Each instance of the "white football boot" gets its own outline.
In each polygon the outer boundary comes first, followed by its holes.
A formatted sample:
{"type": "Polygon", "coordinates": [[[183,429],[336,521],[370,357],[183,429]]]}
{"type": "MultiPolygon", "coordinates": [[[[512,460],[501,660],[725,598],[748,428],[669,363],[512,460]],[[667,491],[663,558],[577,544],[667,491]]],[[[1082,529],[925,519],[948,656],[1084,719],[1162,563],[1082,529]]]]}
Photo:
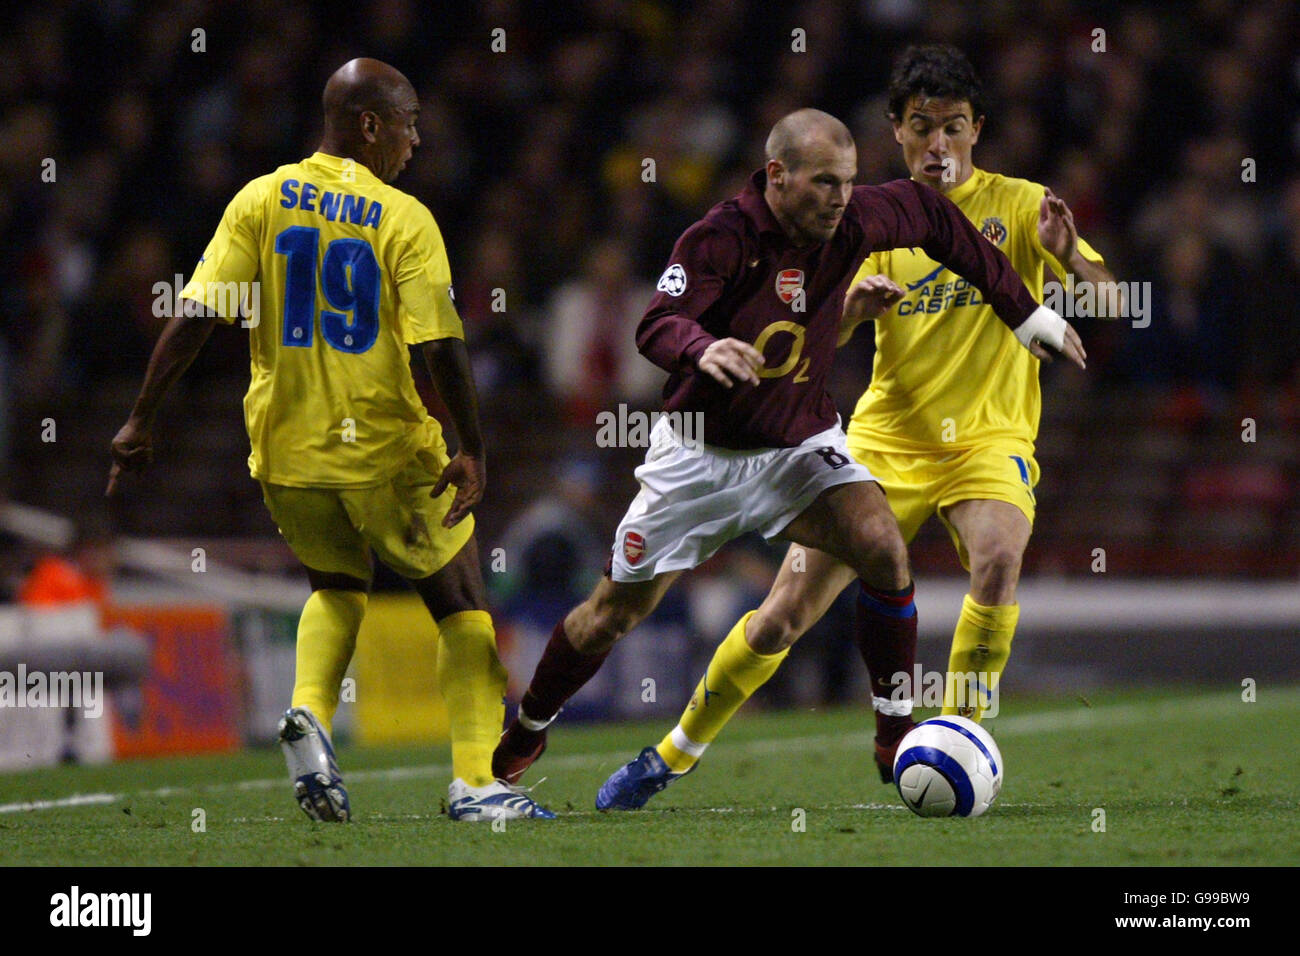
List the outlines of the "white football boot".
{"type": "Polygon", "coordinates": [[[313,820],[328,822],[347,822],[350,818],[350,804],[328,735],[314,715],[307,708],[297,707],[286,711],[278,726],[278,738],[286,760],[295,797],[303,811],[313,820]]]}
{"type": "Polygon", "coordinates": [[[496,781],[481,787],[471,787],[462,778],[456,778],[449,787],[449,800],[448,813],[451,819],[472,822],[530,818],[537,819],[556,819],[556,814],[532,800],[523,789],[496,781]]]}

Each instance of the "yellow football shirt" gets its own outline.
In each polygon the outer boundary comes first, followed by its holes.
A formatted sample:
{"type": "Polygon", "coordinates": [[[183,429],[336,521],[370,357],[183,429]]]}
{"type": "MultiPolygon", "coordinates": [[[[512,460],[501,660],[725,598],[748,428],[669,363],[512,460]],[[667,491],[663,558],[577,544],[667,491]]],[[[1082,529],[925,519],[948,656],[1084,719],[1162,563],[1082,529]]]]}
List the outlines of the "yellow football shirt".
{"type": "MultiPolygon", "coordinates": [[[[916,249],[897,249],[873,253],[863,264],[854,282],[873,274],[886,274],[906,290],[902,299],[876,320],[876,351],[871,384],[856,405],[851,425],[854,439],[883,450],[935,452],[965,448],[988,440],[1008,437],[1033,442],[1037,434],[1041,404],[1037,360],[1024,348],[971,284],[916,249]]],[[[1045,264],[1064,280],[1068,271],[1040,244],[1037,227],[1043,185],[975,169],[969,179],[946,195],[1004,252],[1034,297],[1042,302],[1045,264]]],[[[1100,262],[1102,258],[1080,237],[1077,246],[1086,259],[1100,262]]]]}
{"type": "Polygon", "coordinates": [[[229,323],[238,318],[250,329],[251,381],[243,406],[251,444],[250,471],[257,480],[298,487],[364,487],[392,477],[418,449],[438,440],[441,432],[420,401],[410,372],[408,346],[437,338],[463,338],[463,326],[454,306],[449,265],[440,231],[428,209],[413,197],[380,181],[360,162],[320,153],[248,182],[231,202],[181,298],[203,302],[229,323]],[[240,295],[246,300],[245,317],[240,316],[240,295]]]}

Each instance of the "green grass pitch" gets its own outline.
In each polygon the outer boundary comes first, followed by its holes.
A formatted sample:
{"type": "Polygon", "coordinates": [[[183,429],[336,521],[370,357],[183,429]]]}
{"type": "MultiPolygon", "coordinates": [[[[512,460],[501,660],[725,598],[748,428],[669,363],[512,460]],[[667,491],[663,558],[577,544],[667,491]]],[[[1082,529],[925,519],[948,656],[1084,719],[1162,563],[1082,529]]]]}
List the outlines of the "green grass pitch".
{"type": "Polygon", "coordinates": [[[1300,689],[1260,687],[1257,702],[1242,702],[1239,690],[1108,690],[1081,697],[1003,698],[1001,716],[986,723],[999,742],[1008,769],[999,803],[979,820],[923,820],[904,810],[895,790],[879,783],[869,757],[871,717],[864,710],[741,714],[711,749],[697,772],[658,796],[642,812],[601,814],[593,809],[594,793],[607,775],[666,730],[662,722],[594,727],[560,726],[552,733],[550,750],[530,775],[548,777],[534,794],[562,816],[557,822],[513,821],[498,832],[486,824],[453,824],[441,811],[450,775],[448,748],[369,750],[343,746],[340,756],[357,820],[347,827],[309,822],[291,801],[279,751],[267,749],[231,756],[124,762],[110,767],[49,769],[0,776],[0,861],[8,865],[711,865],[1294,865],[1300,862],[1300,763],[1297,759],[1300,689]],[[197,833],[195,809],[202,810],[205,829],[197,833]]]}

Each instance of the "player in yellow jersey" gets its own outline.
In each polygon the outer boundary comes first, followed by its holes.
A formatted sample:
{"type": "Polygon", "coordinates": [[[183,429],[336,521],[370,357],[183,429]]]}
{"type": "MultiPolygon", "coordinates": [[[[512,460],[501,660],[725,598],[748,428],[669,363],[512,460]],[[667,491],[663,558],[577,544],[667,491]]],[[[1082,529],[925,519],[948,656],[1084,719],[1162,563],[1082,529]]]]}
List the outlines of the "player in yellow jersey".
{"type": "MultiPolygon", "coordinates": [[[[916,250],[892,250],[869,257],[856,278],[866,284],[847,297],[841,345],[860,322],[875,320],[877,349],[871,384],[857,404],[848,430],[850,451],[879,476],[906,541],[936,512],[948,529],[970,579],[950,651],[943,712],[981,719],[1007,661],[1019,611],[1015,596],[1023,556],[1033,525],[1039,468],[1033,456],[1041,409],[1038,363],[1020,349],[1008,348],[992,310],[963,282],[916,250]],[[872,276],[893,281],[898,301],[872,301],[872,276]],[[988,372],[971,376],[966,360],[988,372]]],[[[1078,235],[1068,205],[1043,185],[975,168],[971,156],[985,119],[979,79],[965,56],[950,45],[908,48],[896,66],[889,94],[891,121],[911,177],[942,192],[1006,254],[1034,296],[1042,297],[1046,269],[1070,287],[1115,282],[1099,254],[1078,235]]],[[[806,598],[814,608],[835,595],[823,589],[846,579],[825,555],[809,555],[809,584],[823,564],[829,574],[806,598]]]]}
{"type": "Polygon", "coordinates": [[[294,692],[279,733],[296,799],[313,820],[347,821],[352,812],[330,741],[331,723],[367,601],[374,554],[413,584],[437,623],[439,682],[450,716],[453,771],[448,814],[461,821],[555,816],[524,795],[492,778],[490,760],[502,727],[506,673],[499,660],[469,512],[484,493],[485,467],[476,392],[452,294],[450,268],[439,229],[425,205],[390,185],[419,145],[416,91],[400,72],[378,61],[358,58],[340,68],[324,87],[325,132],[317,153],[250,182],[236,194],[181,297],[182,307],[161,333],[132,413],[113,441],[108,494],[114,493],[121,470],[140,470],[151,460],[153,419],[165,393],[193,360],[218,321],[250,328],[251,382],[243,405],[251,443],[250,470],[281,533],[306,568],[312,591],[299,622],[294,692]],[[418,346],[454,422],[461,449],[449,460],[439,426],[418,398],[409,367],[409,346],[418,346]]]}
{"type": "MultiPolygon", "coordinates": [[[[968,283],[915,248],[875,252],[865,261],[846,295],[840,345],[862,321],[876,320],[877,349],[871,386],[860,399],[847,431],[849,452],[879,480],[906,542],[936,512],[948,527],[972,582],[953,637],[943,712],[980,719],[1008,658],[1018,613],[1015,590],[1034,515],[1034,487],[1040,475],[1033,454],[1041,407],[1037,363],[968,283]]],[[[977,169],[971,159],[984,119],[980,83],[964,54],[950,46],[910,47],[896,65],[889,92],[890,118],[912,178],[942,192],[1006,254],[1035,299],[1043,300],[1044,266],[1069,282],[1113,282],[1099,255],[1077,235],[1068,206],[1043,186],[977,169]]],[[[739,650],[723,643],[678,726],[660,743],[611,776],[601,791],[604,806],[636,809],[670,782],[691,769],[738,705],[712,715],[710,692],[721,684],[739,650]]],[[[855,574],[825,553],[795,546],[788,552],[775,584],[746,631],[749,654],[781,654],[820,618],[855,574]]],[[[879,722],[874,755],[883,780],[890,782],[897,743],[911,726],[914,630],[910,637],[863,648],[879,722]],[[908,674],[907,686],[894,686],[895,674],[908,674]]],[[[859,598],[860,611],[906,614],[910,609],[889,607],[864,592],[859,598]]]]}

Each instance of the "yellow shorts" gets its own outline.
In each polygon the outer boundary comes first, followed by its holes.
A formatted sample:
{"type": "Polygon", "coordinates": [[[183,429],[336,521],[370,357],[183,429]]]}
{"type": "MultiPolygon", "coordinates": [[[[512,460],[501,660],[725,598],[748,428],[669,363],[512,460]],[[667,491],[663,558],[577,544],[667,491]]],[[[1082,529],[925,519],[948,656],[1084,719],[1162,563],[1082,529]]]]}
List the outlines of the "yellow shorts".
{"type": "Polygon", "coordinates": [[[948,529],[963,566],[969,570],[969,555],[956,530],[944,515],[944,509],[964,500],[990,499],[1008,502],[1023,512],[1032,527],[1035,516],[1034,489],[1041,475],[1030,444],[1011,440],[995,441],[943,455],[927,453],[883,451],[877,446],[867,448],[850,428],[848,446],[851,454],[872,473],[884,490],[905,541],[910,543],[926,519],[937,513],[948,529]]]}
{"type": "MultiPolygon", "coordinates": [[[[388,482],[356,489],[300,488],[261,482],[264,500],[287,543],[304,565],[319,572],[344,574],[369,582],[372,574],[371,549],[385,564],[407,579],[418,580],[441,570],[464,546],[475,530],[472,514],[450,529],[443,528],[441,523],[454,500],[455,488],[450,486],[436,500],[428,495],[439,476],[414,459],[388,482]]],[[[449,461],[444,443],[440,440],[431,449],[443,468],[449,461]]]]}

